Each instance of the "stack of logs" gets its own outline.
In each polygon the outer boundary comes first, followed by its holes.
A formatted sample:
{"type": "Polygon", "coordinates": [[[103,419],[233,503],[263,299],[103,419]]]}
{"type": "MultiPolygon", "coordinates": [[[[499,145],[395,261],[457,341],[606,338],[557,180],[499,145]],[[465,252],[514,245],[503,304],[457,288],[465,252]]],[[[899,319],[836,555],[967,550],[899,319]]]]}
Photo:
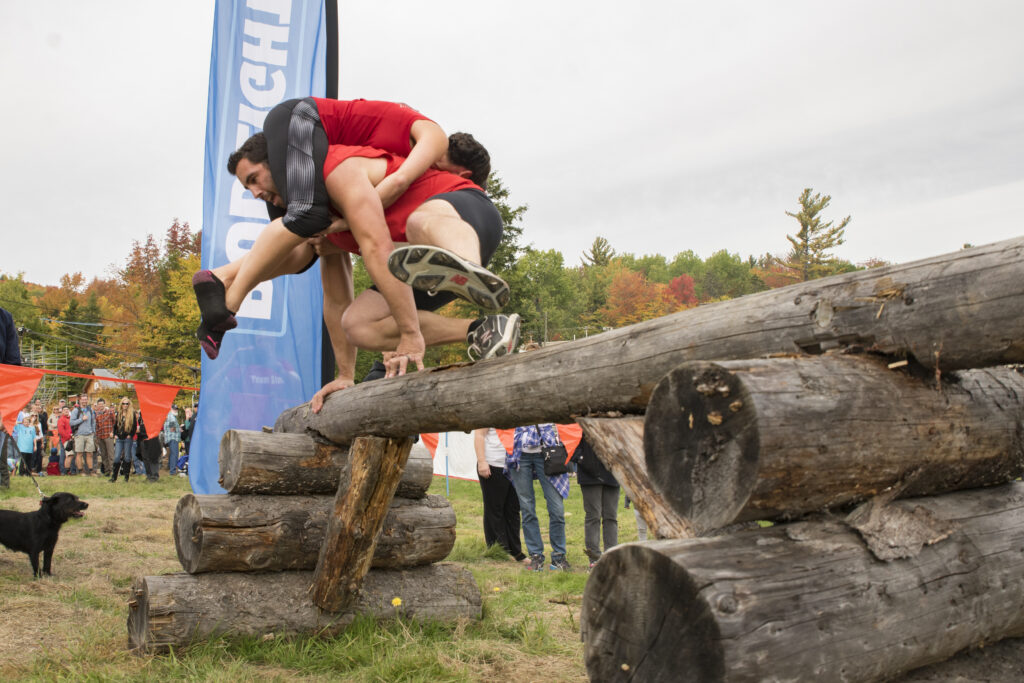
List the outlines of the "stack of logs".
{"type": "Polygon", "coordinates": [[[174,540],[184,573],[137,578],[129,606],[129,636],[133,647],[156,651],[222,632],[246,635],[274,633],[333,633],[345,627],[358,614],[380,617],[399,615],[445,621],[481,615],[480,592],[468,570],[448,564],[435,564],[449,555],[455,540],[455,513],[446,498],[426,494],[432,477],[432,460],[424,447],[412,448],[372,554],[372,566],[353,602],[340,611],[320,609],[310,597],[315,572],[350,449],[315,443],[309,436],[232,430],[226,433],[220,447],[220,482],[229,495],[185,495],[178,503],[174,520],[174,540]]]}
{"type": "MultiPolygon", "coordinates": [[[[656,540],[615,547],[598,562],[586,585],[581,620],[587,671],[597,681],[881,680],[951,656],[963,648],[1024,634],[1024,484],[1012,482],[1024,472],[1024,378],[1007,364],[1024,362],[1024,237],[911,263],[840,275],[698,308],[527,354],[367,383],[333,394],[316,415],[307,404],[287,410],[276,420],[275,431],[343,445],[364,434],[396,439],[409,434],[578,420],[603,461],[629,489],[656,540]],[[775,520],[771,528],[758,528],[758,520],[775,520]]],[[[289,599],[244,586],[191,588],[203,577],[187,575],[172,600],[156,593],[152,576],[136,587],[137,600],[151,602],[142,632],[171,615],[205,609],[191,595],[239,612],[291,599],[308,607],[301,589],[289,599]],[[229,604],[224,592],[242,596],[229,604]]],[[[181,521],[175,525],[183,565],[201,552],[183,549],[182,539],[200,538],[233,515],[190,512],[193,519],[210,515],[211,524],[181,521]]],[[[281,630],[284,614],[239,631],[281,630]]],[[[324,623],[318,614],[289,630],[306,630],[324,623]]],[[[183,620],[182,630],[206,633],[210,626],[183,620]]],[[[270,553],[239,550],[267,563],[270,553]]],[[[232,621],[233,615],[211,614],[209,620],[232,621]]],[[[202,499],[181,507],[202,511],[202,499]]]]}
{"type": "Polygon", "coordinates": [[[275,431],[306,432],[340,443],[359,430],[384,435],[578,420],[603,461],[629,489],[657,540],[616,547],[602,558],[588,579],[581,620],[587,669],[593,680],[737,681],[758,680],[879,680],[951,656],[961,649],[1024,633],[1024,485],[1010,482],[1024,471],[1021,375],[1004,365],[1024,362],[1024,237],[906,264],[840,275],[706,306],[527,354],[464,367],[436,369],[335,394],[317,416],[301,405],[280,415],[275,431]],[[756,520],[777,520],[770,529],[748,528],[756,520]],[[389,405],[416,406],[400,411],[379,409],[389,405]]]}

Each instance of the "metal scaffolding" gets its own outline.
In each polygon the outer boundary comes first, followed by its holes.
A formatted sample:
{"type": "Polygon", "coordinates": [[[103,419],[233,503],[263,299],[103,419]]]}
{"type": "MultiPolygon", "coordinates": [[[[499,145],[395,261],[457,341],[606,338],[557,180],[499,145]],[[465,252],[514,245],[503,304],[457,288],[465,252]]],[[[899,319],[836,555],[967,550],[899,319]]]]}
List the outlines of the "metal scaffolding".
{"type": "MultiPolygon", "coordinates": [[[[21,347],[22,364],[27,367],[40,368],[67,372],[69,368],[69,353],[66,344],[61,351],[42,345],[37,345],[31,340],[23,341],[21,347]]],[[[61,375],[44,374],[35,394],[35,398],[41,401],[47,408],[56,402],[58,398],[67,396],[69,389],[69,378],[61,375]]]]}

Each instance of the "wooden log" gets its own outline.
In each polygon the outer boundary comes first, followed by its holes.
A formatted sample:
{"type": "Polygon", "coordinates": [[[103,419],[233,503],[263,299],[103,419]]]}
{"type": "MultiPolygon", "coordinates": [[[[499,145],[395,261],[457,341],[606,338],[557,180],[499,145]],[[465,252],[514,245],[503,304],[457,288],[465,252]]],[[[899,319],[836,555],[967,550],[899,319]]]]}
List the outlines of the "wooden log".
{"type": "Polygon", "coordinates": [[[581,418],[577,419],[587,439],[603,463],[620,483],[625,483],[631,494],[630,498],[647,524],[648,532],[653,538],[684,538],[696,535],[690,523],[684,518],[677,514],[654,486],[648,476],[643,447],[643,436],[644,420],[637,415],[618,418],[581,418]]]}
{"type": "Polygon", "coordinates": [[[377,437],[359,437],[354,441],[350,450],[348,466],[343,471],[316,566],[311,594],[314,604],[327,611],[338,612],[353,603],[363,579],[370,568],[377,540],[413,443],[410,438],[392,439],[377,437]]]}
{"type": "Polygon", "coordinates": [[[836,522],[804,522],[714,537],[623,544],[605,553],[587,578],[581,616],[585,662],[592,681],[616,681],[872,681],[886,679],[913,668],[945,659],[970,646],[1024,634],[1024,485],[1019,483],[891,503],[892,508],[930,513],[959,527],[948,539],[922,548],[916,556],[888,562],[875,559],[855,532],[836,522]]]}
{"type": "MultiPolygon", "coordinates": [[[[348,450],[337,446],[318,443],[309,437],[301,434],[264,433],[259,431],[228,430],[222,438],[219,457],[221,486],[232,494],[265,494],[276,495],[307,494],[335,494],[338,488],[339,474],[348,458],[348,450]]],[[[396,495],[405,498],[420,498],[424,496],[432,480],[433,464],[429,451],[420,444],[416,444],[411,451],[396,495]]]]}
{"type": "Polygon", "coordinates": [[[830,348],[861,346],[891,355],[912,356],[919,364],[944,371],[1024,361],[1024,237],[907,264],[866,270],[815,280],[701,307],[526,354],[516,354],[467,366],[435,368],[401,377],[362,384],[329,396],[321,413],[313,415],[306,404],[283,412],[275,424],[275,431],[316,433],[334,443],[348,443],[357,434],[392,436],[483,427],[510,427],[541,422],[568,422],[576,417],[609,412],[642,413],[655,384],[667,373],[686,361],[752,358],[779,353],[817,354],[830,348]]]}
{"type": "MultiPolygon", "coordinates": [[[[328,496],[272,496],[204,495],[188,494],[179,499],[174,518],[174,536],[178,557],[184,570],[190,574],[216,571],[272,571],[313,569],[317,561],[334,498],[328,496]]],[[[454,546],[456,517],[450,502],[442,496],[429,495],[421,499],[396,498],[392,501],[377,540],[372,566],[376,568],[399,568],[423,565],[443,560],[454,546]]]]}
{"type": "Polygon", "coordinates": [[[647,473],[663,500],[699,533],[742,521],[791,517],[806,512],[846,505],[896,486],[903,498],[1004,483],[1024,474],[1024,376],[1008,367],[945,374],[939,389],[905,371],[888,370],[883,360],[867,356],[826,356],[810,358],[688,363],[669,373],[655,389],[645,417],[644,433],[647,473]]]}
{"type": "Polygon", "coordinates": [[[178,647],[222,633],[238,635],[334,634],[344,629],[358,615],[368,615],[380,619],[402,617],[449,622],[481,618],[481,594],[469,570],[450,564],[436,564],[404,570],[374,570],[370,572],[355,603],[343,613],[323,612],[311,602],[308,591],[313,578],[312,571],[283,572],[272,574],[231,573],[181,574],[139,577],[134,581],[127,622],[130,646],[149,651],[162,651],[172,646],[178,647]],[[394,598],[402,600],[400,605],[393,605],[394,598]]]}

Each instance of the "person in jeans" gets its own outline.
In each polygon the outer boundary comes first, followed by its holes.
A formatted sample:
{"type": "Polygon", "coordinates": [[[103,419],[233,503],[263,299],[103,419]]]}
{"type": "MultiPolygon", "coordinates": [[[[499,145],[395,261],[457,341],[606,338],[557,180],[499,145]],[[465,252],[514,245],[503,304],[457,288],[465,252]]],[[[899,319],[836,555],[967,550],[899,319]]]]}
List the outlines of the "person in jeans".
{"type": "Polygon", "coordinates": [[[585,547],[592,569],[602,554],[601,540],[603,536],[604,552],[617,544],[617,507],[620,495],[619,485],[613,474],[607,469],[584,437],[577,446],[572,459],[577,464],[577,480],[582,493],[585,516],[584,528],[585,532],[585,547]]]}
{"type": "Polygon", "coordinates": [[[505,473],[506,461],[508,455],[495,429],[491,428],[474,429],[474,446],[477,458],[477,470],[484,505],[483,520],[485,542],[488,547],[497,543],[517,561],[525,560],[520,541],[520,509],[516,489],[505,473]]]}
{"type": "Polygon", "coordinates": [[[129,398],[121,397],[114,418],[115,453],[111,469],[112,471],[110,482],[116,482],[119,472],[119,467],[125,481],[129,481],[129,476],[132,470],[133,450],[134,437],[137,430],[137,424],[136,417],[129,398]]]}
{"type": "Polygon", "coordinates": [[[96,452],[97,468],[105,475],[110,475],[112,468],[115,446],[114,427],[115,411],[106,405],[105,399],[99,397],[95,403],[96,425],[96,452]]]}
{"type": "Polygon", "coordinates": [[[541,451],[542,445],[556,445],[560,442],[555,424],[545,423],[538,425],[523,426],[515,428],[514,449],[508,460],[508,466],[520,503],[523,533],[529,555],[527,569],[537,572],[544,569],[544,549],[536,509],[533,479],[539,479],[546,502],[549,520],[549,539],[552,547],[550,569],[570,571],[571,567],[566,558],[566,540],[564,522],[564,499],[568,497],[569,487],[568,473],[550,477],[543,473],[544,460],[541,451]]]}
{"type": "Polygon", "coordinates": [[[162,432],[163,440],[168,452],[168,465],[169,475],[174,476],[177,472],[177,466],[180,436],[180,429],[177,417],[177,409],[172,407],[167,416],[164,423],[162,432]]]}

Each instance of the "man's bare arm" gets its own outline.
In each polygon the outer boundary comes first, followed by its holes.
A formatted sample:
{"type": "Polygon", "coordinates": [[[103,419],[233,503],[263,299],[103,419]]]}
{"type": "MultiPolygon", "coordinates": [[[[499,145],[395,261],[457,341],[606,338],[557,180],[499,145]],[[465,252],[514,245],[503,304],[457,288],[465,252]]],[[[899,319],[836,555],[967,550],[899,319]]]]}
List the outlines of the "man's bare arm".
{"type": "Polygon", "coordinates": [[[434,164],[441,160],[448,148],[448,137],[440,126],[432,121],[422,119],[414,122],[411,128],[411,136],[415,142],[409,155],[397,170],[377,184],[376,189],[383,207],[387,208],[397,200],[408,188],[413,183],[434,164]]]}
{"type": "Polygon", "coordinates": [[[422,369],[425,346],[419,325],[412,289],[395,278],[388,269],[387,260],[394,247],[384,215],[384,211],[373,184],[384,172],[387,163],[382,159],[352,157],[339,164],[326,179],[327,191],[332,201],[338,206],[348,222],[350,230],[358,245],[369,275],[386,301],[399,331],[400,339],[396,352],[422,369]]]}
{"type": "Polygon", "coordinates": [[[311,406],[314,413],[319,413],[327,395],[341,389],[353,386],[357,348],[349,342],[342,326],[342,317],[354,298],[354,291],[351,260],[348,253],[342,252],[321,257],[321,276],[323,288],[323,309],[324,321],[329,333],[338,371],[338,377],[320,389],[312,398],[311,406]]]}

